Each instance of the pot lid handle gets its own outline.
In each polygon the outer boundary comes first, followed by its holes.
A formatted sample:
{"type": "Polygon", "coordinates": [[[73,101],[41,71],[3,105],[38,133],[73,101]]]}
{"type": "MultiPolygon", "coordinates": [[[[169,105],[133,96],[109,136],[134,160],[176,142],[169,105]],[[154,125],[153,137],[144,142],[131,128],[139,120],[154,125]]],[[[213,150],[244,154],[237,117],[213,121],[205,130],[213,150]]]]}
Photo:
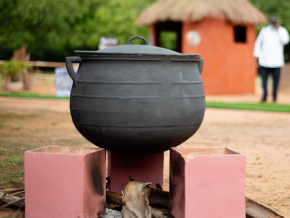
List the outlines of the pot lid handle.
{"type": "Polygon", "coordinates": [[[133,36],[129,38],[126,44],[130,44],[132,40],[137,39],[137,38],[143,40],[144,41],[146,45],[150,45],[149,44],[146,38],[145,38],[141,36],[135,35],[137,36],[133,36]]]}

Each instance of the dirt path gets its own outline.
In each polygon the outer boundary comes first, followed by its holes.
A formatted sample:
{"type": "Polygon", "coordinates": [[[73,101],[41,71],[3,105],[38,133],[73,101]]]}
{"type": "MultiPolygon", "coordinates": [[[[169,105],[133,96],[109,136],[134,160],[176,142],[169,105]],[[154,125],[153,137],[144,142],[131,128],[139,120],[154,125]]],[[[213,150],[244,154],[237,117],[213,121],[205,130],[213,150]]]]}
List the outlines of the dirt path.
{"type": "MultiPolygon", "coordinates": [[[[185,147],[228,147],[246,155],[247,161],[246,196],[274,210],[285,217],[290,217],[290,136],[289,132],[290,126],[290,113],[276,113],[252,111],[247,111],[216,109],[207,109],[205,115],[204,121],[201,127],[196,134],[180,146],[185,147]]],[[[34,139],[30,144],[40,147],[55,143],[60,145],[77,144],[88,145],[87,141],[76,131],[72,123],[69,112],[69,100],[50,100],[0,97],[0,111],[11,111],[15,113],[43,113],[41,120],[25,118],[23,123],[10,124],[22,126],[18,131],[22,131],[21,141],[25,132],[29,132],[30,136],[34,134],[34,139]],[[33,128],[35,132],[31,131],[33,128]]],[[[168,153],[167,151],[165,163],[165,189],[168,189],[168,153]]],[[[13,137],[17,137],[16,133],[13,137]]]]}

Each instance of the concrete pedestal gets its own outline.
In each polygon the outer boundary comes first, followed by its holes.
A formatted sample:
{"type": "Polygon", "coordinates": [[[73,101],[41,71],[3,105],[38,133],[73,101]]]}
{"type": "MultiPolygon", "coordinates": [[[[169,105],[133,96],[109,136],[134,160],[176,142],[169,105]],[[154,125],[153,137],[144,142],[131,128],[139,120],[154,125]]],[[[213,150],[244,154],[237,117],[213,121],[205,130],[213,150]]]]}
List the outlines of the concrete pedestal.
{"type": "Polygon", "coordinates": [[[246,163],[245,156],[226,148],[172,148],[170,151],[170,208],[172,215],[176,217],[191,218],[221,217],[224,218],[245,218],[245,177],[246,163]]]}
{"type": "Polygon", "coordinates": [[[129,176],[131,176],[135,179],[141,182],[151,182],[153,187],[155,184],[159,184],[163,187],[163,177],[164,153],[160,153],[152,155],[142,156],[126,156],[110,152],[108,152],[108,174],[110,178],[110,184],[109,189],[112,191],[121,192],[125,187],[129,181],[129,176]]]}
{"type": "Polygon", "coordinates": [[[105,186],[106,184],[106,154],[104,149],[92,148],[66,147],[54,146],[45,147],[25,152],[25,218],[59,217],[97,217],[105,212],[106,190],[105,186]]]}

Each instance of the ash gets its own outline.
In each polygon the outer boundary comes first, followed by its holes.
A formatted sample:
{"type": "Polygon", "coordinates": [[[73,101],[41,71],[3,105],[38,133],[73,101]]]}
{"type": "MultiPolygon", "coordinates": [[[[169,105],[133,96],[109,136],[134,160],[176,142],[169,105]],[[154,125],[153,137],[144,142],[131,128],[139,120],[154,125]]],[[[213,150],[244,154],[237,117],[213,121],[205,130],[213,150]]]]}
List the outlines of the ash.
{"type": "Polygon", "coordinates": [[[116,210],[108,208],[106,208],[106,213],[100,217],[103,218],[122,218],[122,216],[121,211],[116,210]]]}
{"type": "MultiPolygon", "coordinates": [[[[106,213],[99,218],[122,218],[122,216],[121,211],[112,209],[110,208],[106,208],[106,213]]],[[[163,214],[163,218],[173,218],[173,216],[168,214],[163,214]]]]}

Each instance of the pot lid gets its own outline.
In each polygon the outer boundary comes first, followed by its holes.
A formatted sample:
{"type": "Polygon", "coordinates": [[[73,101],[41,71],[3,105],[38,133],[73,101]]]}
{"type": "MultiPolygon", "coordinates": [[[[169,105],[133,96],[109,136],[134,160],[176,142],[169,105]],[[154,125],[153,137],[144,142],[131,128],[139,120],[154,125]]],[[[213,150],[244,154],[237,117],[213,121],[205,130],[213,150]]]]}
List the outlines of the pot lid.
{"type": "Polygon", "coordinates": [[[126,45],[115,46],[100,50],[97,52],[104,53],[120,53],[140,54],[149,54],[168,55],[180,55],[180,53],[167,49],[155,46],[151,46],[145,38],[141,36],[133,36],[128,40],[126,45]],[[145,45],[143,45],[129,44],[135,39],[140,39],[144,41],[145,43],[145,45]]]}
{"type": "Polygon", "coordinates": [[[145,38],[141,36],[132,36],[127,42],[127,44],[118,46],[111,47],[96,51],[84,51],[76,50],[75,52],[79,54],[101,54],[99,53],[106,54],[141,54],[160,55],[164,55],[185,56],[194,56],[195,58],[199,58],[199,55],[195,54],[182,54],[178,52],[163,48],[155,46],[151,46],[145,38]],[[144,41],[146,45],[142,45],[130,44],[133,39],[140,39],[144,41]]]}

